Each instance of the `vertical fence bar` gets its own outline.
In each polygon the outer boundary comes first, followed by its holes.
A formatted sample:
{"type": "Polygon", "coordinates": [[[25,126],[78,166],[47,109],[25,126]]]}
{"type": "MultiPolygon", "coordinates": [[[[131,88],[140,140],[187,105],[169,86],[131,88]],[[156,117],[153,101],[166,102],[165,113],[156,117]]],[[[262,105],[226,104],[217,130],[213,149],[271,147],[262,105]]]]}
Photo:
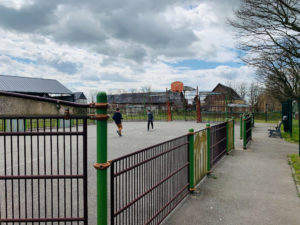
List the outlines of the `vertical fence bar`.
{"type": "Polygon", "coordinates": [[[268,104],[266,104],[266,108],[265,119],[266,123],[268,120],[268,104]]]}
{"type": "MultiPolygon", "coordinates": [[[[85,117],[83,120],[83,134],[84,132],[83,141],[83,166],[84,182],[83,186],[84,202],[84,225],[88,225],[88,168],[87,164],[88,160],[88,155],[87,150],[88,152],[87,141],[87,120],[85,117]]],[[[77,187],[78,189],[78,186],[77,187]]]]}
{"type": "Polygon", "coordinates": [[[210,168],[211,168],[210,161],[211,163],[210,154],[210,131],[211,127],[209,123],[207,125],[206,123],[207,135],[207,173],[209,174],[211,173],[210,168]]]}
{"type": "Polygon", "coordinates": [[[243,120],[243,149],[246,149],[247,140],[246,131],[247,131],[246,124],[246,118],[244,115],[243,120]]]}
{"type": "Polygon", "coordinates": [[[288,122],[290,137],[292,137],[293,127],[293,125],[292,120],[293,120],[292,116],[293,112],[292,114],[293,110],[292,103],[292,99],[289,99],[288,102],[288,111],[289,109],[288,118],[288,122]]]}
{"type": "Polygon", "coordinates": [[[226,154],[228,154],[229,150],[229,121],[230,120],[226,119],[226,154]]]}
{"type": "Polygon", "coordinates": [[[194,180],[194,171],[195,167],[194,160],[194,129],[189,129],[188,137],[189,145],[189,188],[190,192],[193,192],[195,190],[194,185],[195,187],[194,180]]]}
{"type": "Polygon", "coordinates": [[[234,117],[232,117],[233,129],[233,135],[232,133],[233,139],[233,149],[235,149],[235,122],[234,117]]]}
{"type": "MultiPolygon", "coordinates": [[[[107,169],[103,169],[105,170],[97,170],[97,225],[107,225],[107,169]]],[[[106,163],[107,161],[107,120],[97,120],[97,163],[106,163]]],[[[99,92],[97,95],[97,103],[107,103],[107,96],[105,92],[99,92]]],[[[107,108],[97,108],[96,112],[97,114],[98,115],[102,115],[107,114],[107,108]]]]}
{"type": "Polygon", "coordinates": [[[240,114],[240,137],[241,141],[242,139],[243,135],[242,137],[243,131],[243,116],[244,115],[240,114]]]}

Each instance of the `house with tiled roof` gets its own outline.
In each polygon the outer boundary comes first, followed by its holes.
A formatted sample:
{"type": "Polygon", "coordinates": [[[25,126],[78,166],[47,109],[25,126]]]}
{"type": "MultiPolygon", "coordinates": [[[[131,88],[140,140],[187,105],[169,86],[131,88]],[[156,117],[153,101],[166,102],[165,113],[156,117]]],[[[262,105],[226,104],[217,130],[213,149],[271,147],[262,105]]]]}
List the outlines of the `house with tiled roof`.
{"type": "Polygon", "coordinates": [[[205,111],[214,111],[225,112],[225,107],[226,103],[229,111],[230,112],[244,112],[249,111],[250,106],[249,106],[243,98],[241,98],[239,94],[232,88],[219,83],[216,86],[211,92],[211,94],[208,94],[204,100],[205,104],[204,103],[203,108],[205,108],[205,111]]]}

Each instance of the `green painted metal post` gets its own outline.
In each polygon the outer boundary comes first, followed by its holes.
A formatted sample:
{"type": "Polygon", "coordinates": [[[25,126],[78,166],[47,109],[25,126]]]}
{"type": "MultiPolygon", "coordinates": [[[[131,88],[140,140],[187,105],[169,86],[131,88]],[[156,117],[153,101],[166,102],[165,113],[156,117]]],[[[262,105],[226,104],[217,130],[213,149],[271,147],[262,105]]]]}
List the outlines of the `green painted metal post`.
{"type": "Polygon", "coordinates": [[[293,110],[292,103],[292,99],[289,99],[288,102],[289,112],[288,117],[289,129],[290,137],[292,137],[293,125],[292,120],[293,120],[292,116],[293,112],[292,114],[293,110]]]}
{"type": "Polygon", "coordinates": [[[246,143],[247,145],[246,140],[246,118],[244,115],[243,120],[243,149],[246,149],[246,143]]]}
{"type": "Polygon", "coordinates": [[[194,129],[189,129],[188,137],[189,139],[189,172],[189,188],[190,192],[193,192],[195,190],[194,173],[194,140],[194,129]]]}
{"type": "Polygon", "coordinates": [[[240,114],[240,139],[242,139],[243,135],[242,137],[243,131],[243,116],[244,115],[240,114]]]}
{"type": "Polygon", "coordinates": [[[228,145],[229,143],[229,131],[228,133],[229,129],[229,121],[230,120],[226,119],[226,152],[228,155],[229,149],[228,145]]]}
{"type": "MultiPolygon", "coordinates": [[[[104,170],[97,170],[97,225],[107,225],[107,169],[102,169],[104,170]]],[[[97,120],[97,163],[106,163],[107,161],[107,120],[97,120]]],[[[99,92],[97,95],[97,103],[107,103],[107,96],[105,92],[99,92]]],[[[97,108],[96,113],[97,115],[102,114],[102,115],[107,114],[107,108],[97,108]]]]}
{"type": "Polygon", "coordinates": [[[211,148],[210,147],[210,134],[211,130],[210,132],[211,127],[209,123],[207,125],[206,123],[207,137],[207,173],[209,174],[211,173],[210,169],[211,169],[210,163],[211,161],[210,156],[211,158],[210,152],[211,148]]]}
{"type": "Polygon", "coordinates": [[[235,149],[235,122],[234,117],[232,117],[233,125],[233,135],[232,133],[233,137],[233,149],[235,149]]]}

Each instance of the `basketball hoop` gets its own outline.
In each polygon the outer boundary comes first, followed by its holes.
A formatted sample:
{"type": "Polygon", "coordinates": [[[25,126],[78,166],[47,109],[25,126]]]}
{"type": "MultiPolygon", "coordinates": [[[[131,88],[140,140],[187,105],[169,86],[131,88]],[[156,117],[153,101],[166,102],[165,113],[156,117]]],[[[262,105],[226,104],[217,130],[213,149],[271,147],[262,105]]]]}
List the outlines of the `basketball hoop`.
{"type": "Polygon", "coordinates": [[[183,83],[179,81],[174,81],[176,82],[171,83],[171,91],[174,92],[182,92],[184,88],[183,83]]]}

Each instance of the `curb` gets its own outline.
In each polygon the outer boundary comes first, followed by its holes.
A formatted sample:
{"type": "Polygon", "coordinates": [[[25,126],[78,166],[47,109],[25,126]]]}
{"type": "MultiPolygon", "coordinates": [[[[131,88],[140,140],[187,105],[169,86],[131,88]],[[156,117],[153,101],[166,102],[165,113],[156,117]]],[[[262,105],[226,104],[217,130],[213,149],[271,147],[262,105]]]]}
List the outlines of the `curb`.
{"type": "Polygon", "coordinates": [[[288,163],[290,167],[292,172],[292,176],[296,187],[296,189],[298,193],[298,197],[300,198],[300,182],[295,175],[296,174],[294,169],[292,165],[292,163],[289,157],[288,159],[288,163]]]}

